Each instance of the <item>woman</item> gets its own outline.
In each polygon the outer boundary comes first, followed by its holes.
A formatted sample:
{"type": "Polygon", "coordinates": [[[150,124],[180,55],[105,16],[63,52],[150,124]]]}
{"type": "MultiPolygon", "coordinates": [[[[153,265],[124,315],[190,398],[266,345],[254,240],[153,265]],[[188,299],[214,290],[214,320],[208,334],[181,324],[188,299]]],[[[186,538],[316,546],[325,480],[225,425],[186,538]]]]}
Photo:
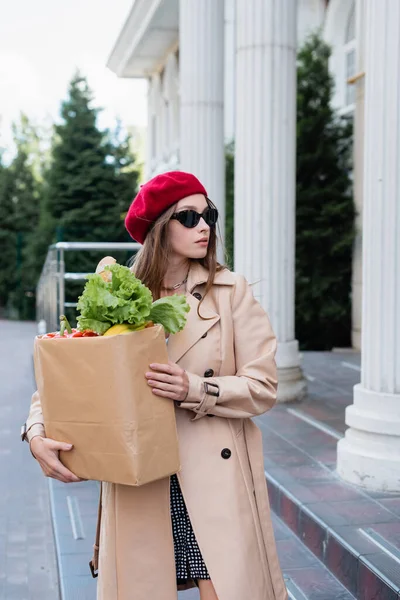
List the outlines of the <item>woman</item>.
{"type": "MultiPolygon", "coordinates": [[[[182,469],[178,475],[137,488],[103,483],[103,513],[101,525],[98,600],[174,600],[177,589],[199,586],[201,600],[286,600],[287,596],[276,552],[264,473],[261,434],[251,418],[270,409],[275,404],[277,382],[274,358],[276,343],[268,318],[244,278],[217,264],[216,255],[218,214],[202,184],[190,173],[170,172],[158,176],[142,186],[126,217],[126,226],[131,236],[143,245],[133,264],[133,271],[152,291],[155,298],[174,293],[186,294],[191,309],[185,329],[168,340],[169,365],[151,364],[145,376],[154,394],[175,403],[182,469]]],[[[66,482],[79,480],[58,461],[58,451],[67,449],[67,445],[45,438],[39,397],[35,393],[27,426],[27,439],[45,474],[66,482]]]]}

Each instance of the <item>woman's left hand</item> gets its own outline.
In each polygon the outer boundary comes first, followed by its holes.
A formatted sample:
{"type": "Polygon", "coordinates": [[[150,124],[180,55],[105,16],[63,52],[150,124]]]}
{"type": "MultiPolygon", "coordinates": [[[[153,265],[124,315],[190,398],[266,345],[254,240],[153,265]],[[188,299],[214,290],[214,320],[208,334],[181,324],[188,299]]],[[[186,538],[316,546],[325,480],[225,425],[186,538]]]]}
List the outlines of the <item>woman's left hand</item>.
{"type": "Polygon", "coordinates": [[[153,393],[157,395],[177,401],[184,401],[188,395],[189,387],[189,379],[186,371],[175,363],[171,362],[167,364],[151,364],[150,367],[152,371],[145,374],[153,393]]]}

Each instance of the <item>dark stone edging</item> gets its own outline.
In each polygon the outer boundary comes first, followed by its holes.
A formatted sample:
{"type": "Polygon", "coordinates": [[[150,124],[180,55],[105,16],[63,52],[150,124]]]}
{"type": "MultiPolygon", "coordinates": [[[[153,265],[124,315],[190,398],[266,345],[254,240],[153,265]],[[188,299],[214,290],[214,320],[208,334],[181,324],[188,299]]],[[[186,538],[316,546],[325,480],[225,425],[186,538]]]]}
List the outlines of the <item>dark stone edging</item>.
{"type": "Polygon", "coordinates": [[[339,534],[312,511],[312,505],[306,506],[293,495],[286,487],[265,471],[271,508],[274,512],[295,534],[302,542],[358,600],[400,600],[400,588],[392,582],[371,562],[339,534]]]}

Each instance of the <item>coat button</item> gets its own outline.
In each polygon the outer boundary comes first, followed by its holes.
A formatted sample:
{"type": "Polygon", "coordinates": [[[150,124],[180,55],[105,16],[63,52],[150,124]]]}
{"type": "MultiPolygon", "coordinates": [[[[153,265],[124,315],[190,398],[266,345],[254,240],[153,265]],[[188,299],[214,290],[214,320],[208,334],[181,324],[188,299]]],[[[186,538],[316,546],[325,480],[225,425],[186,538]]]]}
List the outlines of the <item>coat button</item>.
{"type": "Polygon", "coordinates": [[[196,292],[193,294],[193,298],[194,297],[200,301],[202,299],[202,295],[200,293],[196,292]]]}
{"type": "Polygon", "coordinates": [[[224,448],[221,453],[222,458],[227,459],[229,459],[231,456],[231,450],[228,448],[224,448]]]}
{"type": "Polygon", "coordinates": [[[204,374],[205,379],[206,378],[215,376],[214,375],[214,371],[211,369],[207,369],[204,374]]]}

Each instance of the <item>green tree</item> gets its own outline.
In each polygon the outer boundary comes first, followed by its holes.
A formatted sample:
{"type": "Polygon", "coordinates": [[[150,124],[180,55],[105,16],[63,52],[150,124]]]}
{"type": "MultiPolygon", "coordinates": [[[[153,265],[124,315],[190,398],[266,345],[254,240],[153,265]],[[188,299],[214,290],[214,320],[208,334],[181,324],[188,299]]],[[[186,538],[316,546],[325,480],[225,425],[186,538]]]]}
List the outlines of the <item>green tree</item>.
{"type": "Polygon", "coordinates": [[[0,309],[3,313],[8,302],[10,292],[14,290],[15,284],[16,248],[16,234],[14,222],[13,188],[10,168],[2,164],[0,156],[0,246],[2,250],[2,254],[0,264],[0,309]]]}
{"type": "MultiPolygon", "coordinates": [[[[78,74],[70,82],[68,96],[61,106],[62,123],[55,126],[55,136],[50,167],[45,178],[46,187],[44,205],[44,211],[47,221],[47,235],[53,226],[52,239],[46,239],[47,243],[58,240],[69,241],[113,242],[130,240],[124,228],[124,218],[130,203],[137,189],[138,174],[134,164],[134,158],[129,151],[129,139],[123,136],[119,124],[114,132],[102,131],[97,128],[98,109],[92,106],[92,94],[85,78],[78,74]]],[[[79,253],[66,253],[66,270],[78,272],[92,272],[104,252],[79,253]]],[[[68,300],[74,301],[82,289],[82,284],[72,285],[68,286],[68,300]]],[[[122,262],[128,258],[127,254],[116,256],[122,262]]]]}
{"type": "Polygon", "coordinates": [[[352,251],[355,232],[355,213],[350,175],[352,139],[352,126],[349,120],[339,118],[332,107],[333,81],[328,68],[330,49],[316,33],[306,41],[298,54],[297,87],[297,196],[296,219],[296,335],[304,349],[328,350],[335,346],[350,346],[351,318],[351,291],[352,251]]]}
{"type": "Polygon", "coordinates": [[[48,166],[50,158],[51,130],[48,126],[43,123],[39,124],[35,123],[22,112],[18,122],[12,124],[14,138],[14,142],[18,152],[23,152],[27,158],[27,164],[31,169],[35,180],[39,182],[43,180],[44,171],[48,166]]]}
{"type": "Polygon", "coordinates": [[[16,239],[15,285],[10,300],[13,306],[18,312],[18,318],[34,318],[34,304],[35,280],[29,264],[32,260],[29,250],[32,239],[36,236],[39,220],[40,185],[35,178],[32,167],[29,163],[29,157],[23,145],[19,146],[19,139],[16,140],[18,151],[9,171],[9,175],[12,179],[14,216],[13,217],[16,239]]]}
{"type": "Polygon", "coordinates": [[[225,206],[226,210],[225,227],[225,243],[228,265],[233,269],[234,261],[234,143],[231,142],[225,146],[225,173],[226,195],[226,201],[225,206]]]}
{"type": "Polygon", "coordinates": [[[3,167],[0,177],[0,195],[1,245],[3,253],[0,279],[1,295],[0,303],[7,308],[6,315],[21,318],[34,318],[34,283],[31,277],[31,272],[26,263],[28,256],[27,250],[29,243],[37,228],[39,216],[40,183],[34,173],[31,153],[30,140],[37,139],[34,129],[25,116],[21,115],[20,121],[13,125],[14,141],[16,149],[16,154],[9,167],[3,167]]]}

